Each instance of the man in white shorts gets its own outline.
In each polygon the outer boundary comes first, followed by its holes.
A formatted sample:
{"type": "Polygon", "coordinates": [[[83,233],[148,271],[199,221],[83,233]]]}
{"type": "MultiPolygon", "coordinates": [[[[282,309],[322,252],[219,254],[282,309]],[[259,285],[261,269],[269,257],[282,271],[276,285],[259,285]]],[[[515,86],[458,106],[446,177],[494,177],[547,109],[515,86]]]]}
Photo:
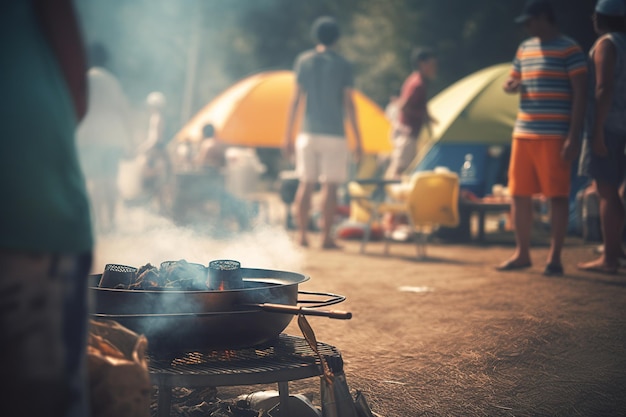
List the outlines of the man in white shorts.
{"type": "Polygon", "coordinates": [[[344,128],[344,116],[348,119],[355,134],[356,144],[355,149],[356,157],[360,158],[362,152],[360,132],[357,125],[355,108],[352,97],[353,76],[351,64],[332,49],[339,37],[339,29],[335,19],[328,17],[320,17],[313,23],[312,33],[317,43],[316,47],[299,55],[294,66],[297,82],[290,110],[284,148],[286,154],[289,158],[296,152],[296,168],[300,182],[295,201],[296,206],[300,245],[308,247],[307,228],[313,190],[318,181],[322,184],[323,223],[322,228],[322,248],[331,249],[338,248],[331,233],[337,202],[337,187],[347,180],[347,166],[349,153],[344,128]],[[305,114],[302,129],[294,144],[294,129],[297,110],[302,101],[305,101],[305,114]]]}

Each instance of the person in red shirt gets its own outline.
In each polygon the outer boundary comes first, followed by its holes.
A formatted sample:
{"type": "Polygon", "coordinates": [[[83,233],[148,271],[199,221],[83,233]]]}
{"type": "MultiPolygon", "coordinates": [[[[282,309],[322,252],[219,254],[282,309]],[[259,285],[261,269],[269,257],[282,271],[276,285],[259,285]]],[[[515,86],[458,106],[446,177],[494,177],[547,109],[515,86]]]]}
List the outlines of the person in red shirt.
{"type": "Polygon", "coordinates": [[[434,119],[429,115],[427,107],[427,83],[436,77],[437,69],[437,60],[435,52],[428,48],[416,48],[411,54],[411,63],[413,71],[404,82],[398,102],[399,114],[398,124],[394,128],[393,137],[394,149],[391,156],[390,164],[386,173],[387,178],[398,178],[410,165],[416,155],[418,138],[423,126],[433,123],[434,119]]]}

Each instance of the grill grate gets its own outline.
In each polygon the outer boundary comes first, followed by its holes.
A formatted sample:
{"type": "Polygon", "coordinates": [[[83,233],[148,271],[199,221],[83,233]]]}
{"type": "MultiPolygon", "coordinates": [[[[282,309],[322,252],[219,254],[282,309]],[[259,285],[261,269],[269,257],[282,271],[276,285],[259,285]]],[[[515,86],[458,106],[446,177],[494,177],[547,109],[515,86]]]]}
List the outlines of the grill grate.
{"type": "MultiPolygon", "coordinates": [[[[316,363],[317,357],[304,338],[285,334],[281,334],[273,343],[244,349],[200,352],[185,352],[177,354],[171,354],[168,358],[149,356],[148,361],[149,372],[153,374],[168,375],[233,375],[250,374],[294,370],[310,366],[316,363]]],[[[322,343],[318,343],[318,348],[321,354],[335,364],[342,358],[336,347],[322,343]]]]}

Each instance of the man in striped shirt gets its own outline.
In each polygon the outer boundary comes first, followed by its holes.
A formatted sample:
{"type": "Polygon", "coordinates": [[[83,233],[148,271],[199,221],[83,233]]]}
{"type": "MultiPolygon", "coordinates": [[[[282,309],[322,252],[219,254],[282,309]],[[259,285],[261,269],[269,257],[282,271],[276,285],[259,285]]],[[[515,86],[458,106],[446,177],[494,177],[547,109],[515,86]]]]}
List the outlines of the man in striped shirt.
{"type": "Polygon", "coordinates": [[[509,173],[509,188],[514,201],[512,207],[516,237],[516,250],[512,257],[496,268],[503,271],[527,268],[531,266],[530,249],[530,237],[532,226],[532,195],[541,194],[550,199],[551,215],[551,244],[544,275],[561,275],[563,271],[561,260],[561,252],[567,228],[571,166],[580,149],[580,139],[584,117],[587,67],[585,56],[576,42],[560,33],[556,25],[555,14],[548,0],[530,0],[526,4],[522,15],[515,20],[523,24],[531,37],[519,46],[510,75],[503,88],[507,93],[520,93],[520,106],[514,130],[509,173]]]}

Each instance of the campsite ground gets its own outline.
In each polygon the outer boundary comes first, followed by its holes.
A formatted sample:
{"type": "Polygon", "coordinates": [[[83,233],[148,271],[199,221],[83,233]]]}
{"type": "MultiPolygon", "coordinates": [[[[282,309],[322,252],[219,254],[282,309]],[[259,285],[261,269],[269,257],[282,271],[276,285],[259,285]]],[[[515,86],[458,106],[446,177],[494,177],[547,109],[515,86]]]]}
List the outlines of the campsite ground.
{"type": "MultiPolygon", "coordinates": [[[[186,257],[198,261],[229,255],[243,260],[247,266],[259,266],[270,257],[275,257],[275,268],[293,270],[312,276],[302,289],[333,292],[346,295],[347,301],[335,307],[353,312],[353,319],[348,321],[311,317],[310,322],[320,340],[335,346],[342,352],[348,382],[352,390],[363,390],[374,412],[384,417],[435,416],[626,416],[626,270],[613,277],[576,271],[575,263],[594,258],[593,247],[573,238],[568,239],[564,254],[565,276],[548,278],[542,275],[547,249],[545,231],[533,233],[533,267],[526,271],[499,273],[492,267],[509,256],[512,250],[512,232],[488,233],[486,245],[434,243],[429,245],[427,259],[416,259],[413,244],[393,243],[389,256],[384,256],[381,242],[370,243],[365,254],[359,253],[359,242],[345,240],[343,250],[326,251],[316,248],[317,236],[313,236],[311,249],[293,248],[294,237],[277,228],[253,238],[237,238],[238,249],[219,241],[211,241],[159,221],[141,222],[130,215],[121,235],[100,238],[96,255],[95,271],[101,271],[106,261],[134,265],[147,260],[186,257]],[[153,230],[139,236],[131,226],[153,230]]],[[[319,405],[319,382],[313,378],[290,383],[291,393],[306,393],[319,405]]],[[[226,399],[264,389],[277,389],[273,386],[219,388],[219,398],[226,399]]],[[[285,331],[297,335],[301,333],[294,320],[285,331]]],[[[272,204],[278,218],[282,215],[279,204],[272,204]]]]}
{"type": "MultiPolygon", "coordinates": [[[[349,299],[339,307],[354,312],[351,321],[310,318],[318,339],[337,346],[343,354],[347,379],[352,390],[363,390],[374,412],[386,417],[429,416],[617,416],[626,415],[626,275],[604,276],[580,272],[575,269],[576,262],[593,258],[592,247],[570,239],[564,253],[566,276],[548,279],[541,274],[547,249],[545,244],[533,251],[534,267],[524,272],[502,273],[494,272],[493,265],[507,257],[512,250],[510,234],[499,244],[477,245],[433,244],[428,248],[428,259],[416,260],[414,246],[407,244],[393,244],[390,256],[382,256],[382,243],[370,244],[366,254],[359,254],[357,242],[346,242],[342,251],[324,251],[315,248],[305,249],[303,271],[313,278],[303,289],[331,291],[347,295],[349,299]],[[414,292],[402,291],[402,287],[413,287],[414,292]]],[[[319,404],[319,385],[315,379],[291,383],[292,393],[307,393],[319,404]]],[[[220,389],[220,396],[226,397],[265,388],[257,387],[220,389]]],[[[287,331],[293,334],[300,334],[294,320],[287,331]]],[[[545,243],[545,239],[537,238],[535,243],[545,243]]]]}

